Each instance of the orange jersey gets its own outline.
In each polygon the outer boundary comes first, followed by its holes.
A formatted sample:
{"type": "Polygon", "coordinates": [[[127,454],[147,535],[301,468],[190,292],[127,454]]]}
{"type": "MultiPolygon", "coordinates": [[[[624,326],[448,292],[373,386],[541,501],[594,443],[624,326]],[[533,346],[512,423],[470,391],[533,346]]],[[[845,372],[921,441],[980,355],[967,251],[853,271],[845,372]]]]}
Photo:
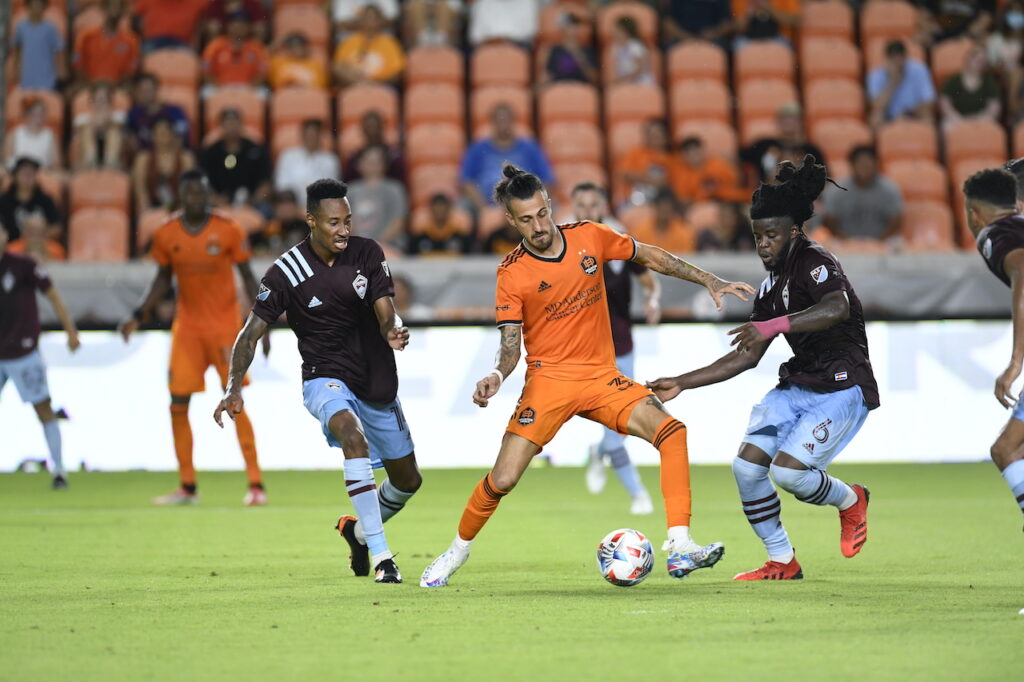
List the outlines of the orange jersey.
{"type": "Polygon", "coordinates": [[[220,214],[211,213],[205,227],[196,234],[187,232],[178,216],[159,228],[154,234],[151,255],[160,266],[170,266],[176,278],[178,288],[176,326],[205,333],[236,332],[241,326],[241,312],[232,266],[248,261],[250,256],[246,235],[236,222],[220,214]]]}
{"type": "Polygon", "coordinates": [[[496,320],[499,327],[511,324],[522,324],[528,368],[557,367],[591,372],[595,366],[615,367],[615,355],[605,289],[603,264],[608,261],[633,259],[636,251],[635,240],[602,224],[585,221],[557,227],[565,240],[561,257],[547,259],[534,255],[522,243],[508,254],[499,267],[497,275],[496,320]]]}

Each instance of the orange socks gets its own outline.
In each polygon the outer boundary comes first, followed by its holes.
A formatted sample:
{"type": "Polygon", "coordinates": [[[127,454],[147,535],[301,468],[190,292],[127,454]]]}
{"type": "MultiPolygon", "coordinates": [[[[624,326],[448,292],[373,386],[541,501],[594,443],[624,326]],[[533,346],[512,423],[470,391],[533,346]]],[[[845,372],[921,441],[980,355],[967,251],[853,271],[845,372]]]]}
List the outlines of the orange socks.
{"type": "Polygon", "coordinates": [[[178,404],[172,403],[170,407],[172,430],[175,450],[178,461],[181,483],[185,486],[195,486],[196,480],[193,464],[193,437],[188,416],[188,404],[178,404]]]}
{"type": "Polygon", "coordinates": [[[461,539],[468,541],[474,539],[479,532],[495,511],[500,501],[508,492],[499,490],[494,484],[489,472],[475,488],[467,504],[459,525],[458,534],[461,539]]]}
{"type": "Polygon", "coordinates": [[[258,462],[255,441],[253,425],[244,410],[235,416],[236,434],[245,462],[249,485],[261,485],[261,473],[258,462]]]}
{"type": "Polygon", "coordinates": [[[660,476],[662,493],[664,497],[668,527],[681,526],[689,526],[691,515],[691,498],[690,477],[685,425],[671,417],[667,417],[656,430],[652,443],[659,451],[661,458],[660,476]]]}

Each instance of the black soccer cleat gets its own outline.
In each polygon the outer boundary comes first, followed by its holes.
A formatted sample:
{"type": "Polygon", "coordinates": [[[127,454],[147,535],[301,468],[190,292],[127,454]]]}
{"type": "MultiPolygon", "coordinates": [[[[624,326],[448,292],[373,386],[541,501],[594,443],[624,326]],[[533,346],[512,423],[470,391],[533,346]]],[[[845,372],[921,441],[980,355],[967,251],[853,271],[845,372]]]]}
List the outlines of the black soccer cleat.
{"type": "Polygon", "coordinates": [[[370,560],[368,547],[357,540],[355,533],[356,518],[348,515],[339,518],[336,528],[349,545],[350,549],[350,566],[355,576],[362,577],[368,576],[370,571],[370,560]]]}
{"type": "Polygon", "coordinates": [[[402,578],[397,566],[392,558],[381,560],[381,562],[375,567],[375,575],[374,582],[379,583],[402,583],[402,578]]]}
{"type": "Polygon", "coordinates": [[[68,483],[66,479],[63,475],[58,474],[53,477],[52,482],[52,490],[63,490],[68,488],[68,483]]]}

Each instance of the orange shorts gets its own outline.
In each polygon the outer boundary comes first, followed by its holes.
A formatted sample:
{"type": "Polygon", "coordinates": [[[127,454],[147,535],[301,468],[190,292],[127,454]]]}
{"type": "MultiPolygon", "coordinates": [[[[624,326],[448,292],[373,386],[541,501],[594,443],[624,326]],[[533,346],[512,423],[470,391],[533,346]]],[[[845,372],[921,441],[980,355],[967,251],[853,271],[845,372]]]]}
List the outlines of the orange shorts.
{"type": "Polygon", "coordinates": [[[623,434],[628,434],[627,425],[634,406],[642,400],[654,396],[647,388],[622,374],[618,369],[613,366],[608,368],[595,368],[589,372],[541,371],[528,372],[525,387],[507,428],[507,432],[516,434],[542,447],[550,441],[565,422],[577,414],[623,434]]]}
{"type": "MultiPolygon", "coordinates": [[[[203,392],[205,388],[204,374],[211,365],[215,367],[221,379],[221,387],[226,386],[229,370],[231,349],[238,331],[199,331],[174,327],[172,333],[171,352],[169,370],[169,390],[172,395],[182,396],[203,392]]],[[[249,384],[247,376],[243,385],[249,384]]]]}

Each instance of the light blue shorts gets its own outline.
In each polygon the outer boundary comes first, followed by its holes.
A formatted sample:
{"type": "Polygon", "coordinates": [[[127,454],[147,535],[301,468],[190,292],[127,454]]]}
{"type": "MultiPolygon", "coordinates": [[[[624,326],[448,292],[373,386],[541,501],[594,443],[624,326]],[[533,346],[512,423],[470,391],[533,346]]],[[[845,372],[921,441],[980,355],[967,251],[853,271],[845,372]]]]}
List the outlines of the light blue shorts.
{"type": "Polygon", "coordinates": [[[388,403],[374,403],[358,399],[341,379],[318,378],[303,382],[304,405],[311,414],[320,421],[323,433],[331,447],[341,447],[329,429],[329,421],[339,411],[349,410],[358,418],[369,446],[370,458],[374,468],[381,468],[383,460],[400,459],[414,452],[414,444],[398,398],[388,403]]]}
{"type": "Polygon", "coordinates": [[[784,388],[776,388],[769,392],[760,403],[753,407],[743,442],[756,446],[773,458],[780,451],[789,454],[808,467],[823,470],[846,446],[861,428],[869,412],[859,385],[833,393],[817,392],[791,383],[784,388]]]}
{"type": "Polygon", "coordinates": [[[9,379],[12,380],[23,402],[33,405],[44,402],[50,398],[45,364],[38,349],[22,357],[8,360],[0,360],[0,393],[9,379]]]}

